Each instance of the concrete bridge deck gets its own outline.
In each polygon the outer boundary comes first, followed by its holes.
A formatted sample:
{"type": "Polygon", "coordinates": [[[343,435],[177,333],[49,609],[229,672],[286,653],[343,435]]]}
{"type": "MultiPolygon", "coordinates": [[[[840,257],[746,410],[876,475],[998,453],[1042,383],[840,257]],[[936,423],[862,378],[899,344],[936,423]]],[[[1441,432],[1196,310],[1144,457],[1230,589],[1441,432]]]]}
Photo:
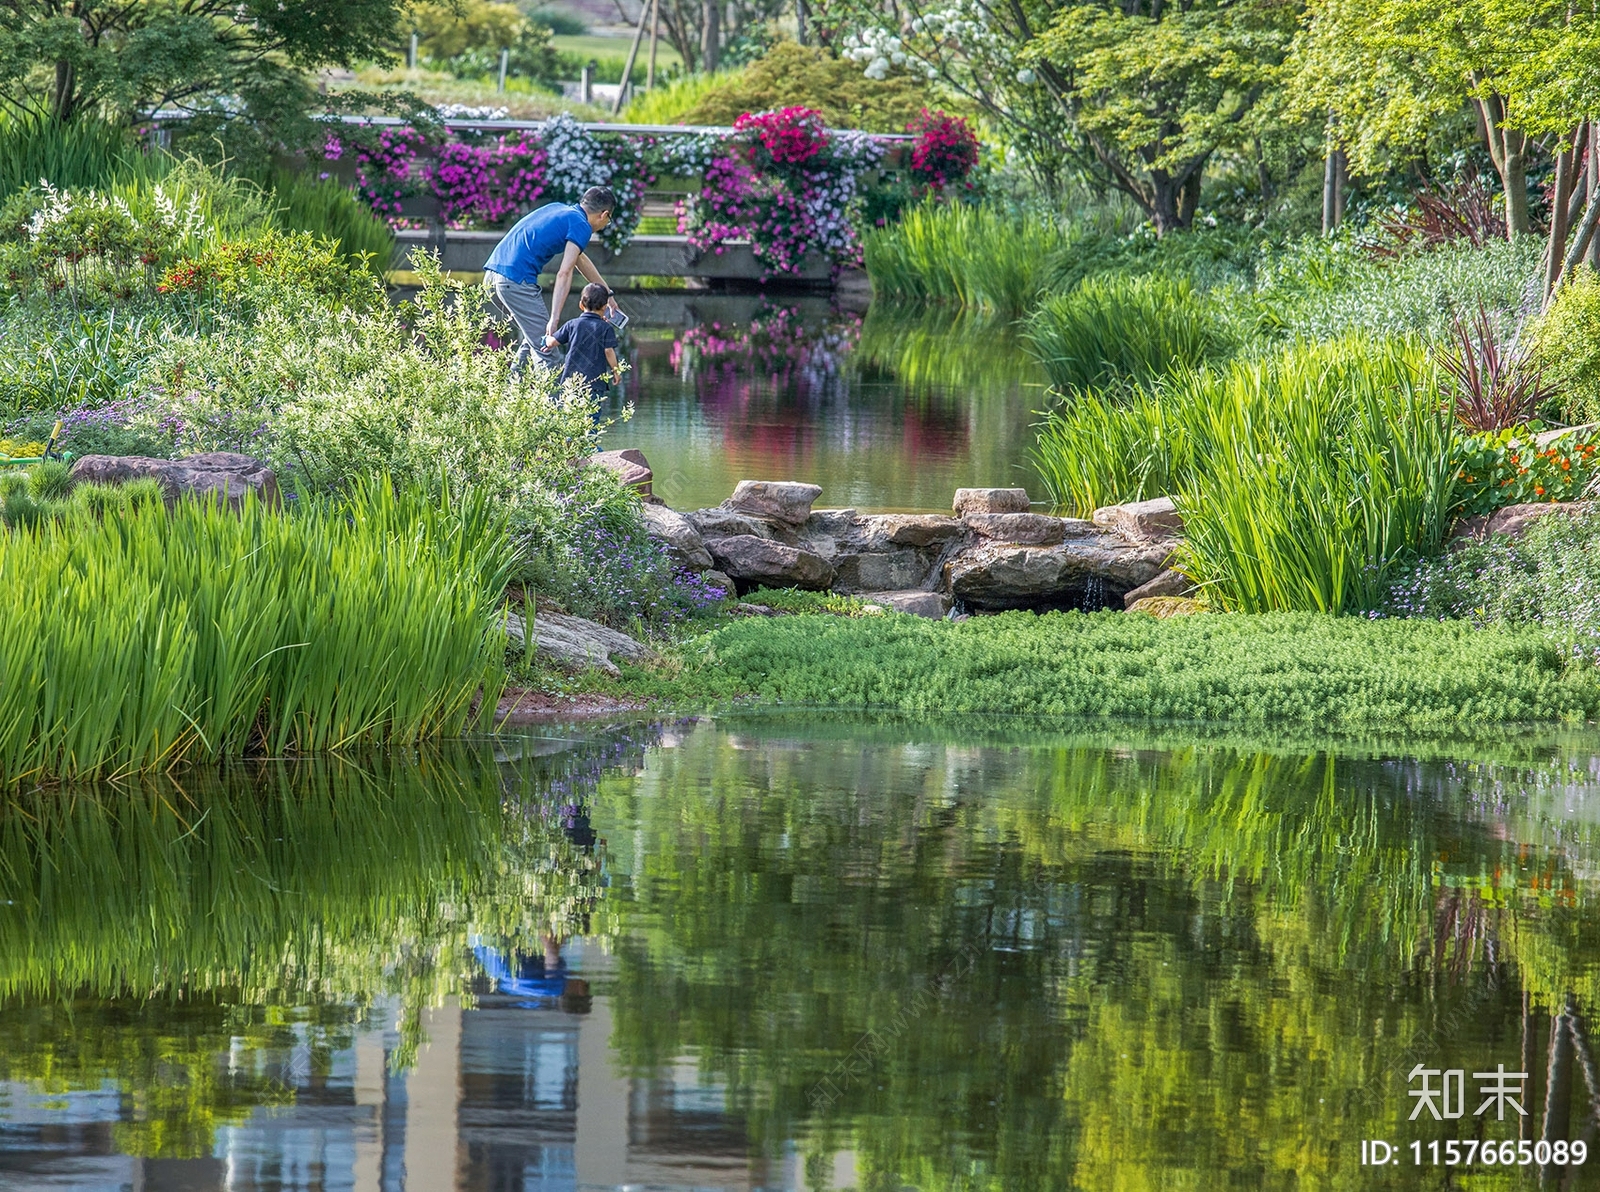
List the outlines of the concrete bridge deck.
{"type": "MultiPolygon", "coordinates": [[[[736,242],[723,246],[722,251],[697,254],[682,235],[639,235],[618,253],[595,244],[590,251],[591,259],[609,282],[624,286],[627,279],[646,277],[691,277],[709,282],[755,282],[761,280],[762,268],[747,242],[736,242]]],[[[412,248],[441,248],[443,269],[454,272],[479,272],[503,232],[447,231],[442,238],[425,230],[397,232],[395,268],[406,268],[412,248]]],[[[777,275],[781,281],[825,285],[831,280],[828,263],[819,253],[808,252],[801,273],[777,275]]]]}

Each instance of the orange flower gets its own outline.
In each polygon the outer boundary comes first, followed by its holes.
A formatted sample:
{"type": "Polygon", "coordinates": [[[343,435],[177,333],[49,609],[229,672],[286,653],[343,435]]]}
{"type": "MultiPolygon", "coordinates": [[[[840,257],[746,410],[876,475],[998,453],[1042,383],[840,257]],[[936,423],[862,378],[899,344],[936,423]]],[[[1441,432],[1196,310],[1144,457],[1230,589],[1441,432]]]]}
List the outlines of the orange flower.
{"type": "Polygon", "coordinates": [[[1545,490],[1543,486],[1536,486],[1535,489],[1536,494],[1540,496],[1545,496],[1545,490]]]}

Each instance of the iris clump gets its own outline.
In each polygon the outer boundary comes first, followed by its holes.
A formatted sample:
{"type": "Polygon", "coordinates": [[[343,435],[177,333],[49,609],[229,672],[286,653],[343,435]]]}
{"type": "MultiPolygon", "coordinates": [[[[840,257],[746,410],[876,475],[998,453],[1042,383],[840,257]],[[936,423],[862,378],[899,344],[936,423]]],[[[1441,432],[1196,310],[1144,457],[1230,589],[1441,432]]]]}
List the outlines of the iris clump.
{"type": "Polygon", "coordinates": [[[277,756],[373,743],[398,744],[461,732],[481,709],[492,710],[503,682],[505,637],[498,606],[512,558],[502,520],[480,496],[451,501],[399,494],[382,479],[353,488],[347,497],[282,513],[249,499],[236,512],[214,501],[182,499],[170,511],[157,501],[138,501],[101,517],[87,504],[0,536],[0,779],[113,775],[256,752],[277,756]]]}

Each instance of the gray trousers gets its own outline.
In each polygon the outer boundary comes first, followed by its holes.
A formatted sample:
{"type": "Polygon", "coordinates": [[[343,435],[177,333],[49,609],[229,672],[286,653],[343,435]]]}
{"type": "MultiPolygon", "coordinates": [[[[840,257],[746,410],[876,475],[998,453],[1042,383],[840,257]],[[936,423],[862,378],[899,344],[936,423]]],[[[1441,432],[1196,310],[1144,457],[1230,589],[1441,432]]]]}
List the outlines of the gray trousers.
{"type": "Polygon", "coordinates": [[[484,280],[492,299],[513,321],[522,337],[512,363],[511,375],[519,376],[531,356],[541,367],[552,370],[560,369],[562,360],[557,350],[544,346],[550,312],[538,285],[515,282],[495,272],[485,271],[484,280]]]}

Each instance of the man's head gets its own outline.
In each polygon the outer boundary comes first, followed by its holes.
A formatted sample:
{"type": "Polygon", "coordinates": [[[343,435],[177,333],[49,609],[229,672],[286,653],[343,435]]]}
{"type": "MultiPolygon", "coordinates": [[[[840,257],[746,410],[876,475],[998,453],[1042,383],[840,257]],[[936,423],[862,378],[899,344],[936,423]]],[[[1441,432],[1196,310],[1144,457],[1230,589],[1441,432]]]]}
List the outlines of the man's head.
{"type": "Polygon", "coordinates": [[[612,295],[611,291],[604,285],[596,283],[588,283],[581,292],[579,301],[581,310],[595,312],[600,312],[604,310],[612,295]]]}
{"type": "Polygon", "coordinates": [[[588,189],[583,195],[579,205],[586,215],[591,226],[596,231],[603,230],[609,223],[616,205],[616,196],[610,188],[602,186],[596,186],[588,189]]]}

